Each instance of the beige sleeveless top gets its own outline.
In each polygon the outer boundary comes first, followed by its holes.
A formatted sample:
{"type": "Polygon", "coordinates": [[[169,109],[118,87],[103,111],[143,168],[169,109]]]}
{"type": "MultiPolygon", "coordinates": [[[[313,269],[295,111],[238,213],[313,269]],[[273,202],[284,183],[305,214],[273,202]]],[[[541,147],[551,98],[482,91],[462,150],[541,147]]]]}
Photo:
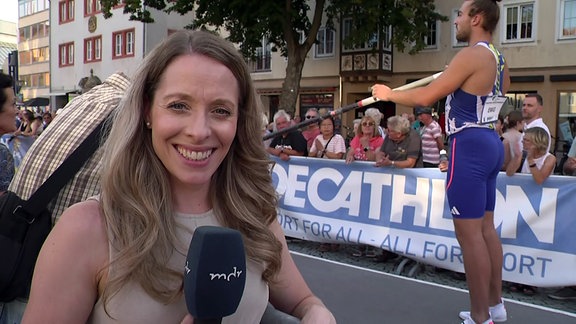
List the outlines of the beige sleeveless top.
{"type": "MultiPolygon", "coordinates": [[[[99,298],[87,323],[99,324],[104,323],[139,323],[179,323],[188,313],[183,295],[176,302],[166,305],[159,302],[148,296],[142,288],[134,282],[130,282],[111,298],[107,307],[109,317],[104,310],[102,302],[99,298]]],[[[223,319],[222,323],[259,323],[268,303],[268,286],[262,279],[263,266],[253,261],[247,259],[247,273],[244,293],[236,313],[223,319]]],[[[193,232],[197,227],[206,225],[221,226],[212,211],[198,215],[176,214],[177,222],[183,227],[178,229],[178,235],[181,242],[188,248],[193,232]]],[[[175,253],[169,261],[170,268],[184,271],[186,253],[175,253]]],[[[112,248],[110,253],[112,256],[112,248]]]]}

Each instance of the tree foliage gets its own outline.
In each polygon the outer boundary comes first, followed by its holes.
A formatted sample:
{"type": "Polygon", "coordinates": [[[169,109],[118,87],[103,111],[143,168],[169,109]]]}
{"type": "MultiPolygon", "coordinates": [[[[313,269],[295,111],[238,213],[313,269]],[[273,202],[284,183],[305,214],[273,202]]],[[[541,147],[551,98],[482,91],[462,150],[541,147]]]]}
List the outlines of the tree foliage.
{"type": "MultiPolygon", "coordinates": [[[[389,25],[393,27],[392,43],[396,49],[413,54],[424,48],[424,37],[428,31],[427,23],[439,20],[444,21],[448,19],[435,11],[434,0],[318,0],[314,1],[300,0],[173,0],[123,0],[125,13],[130,14],[130,19],[149,23],[154,21],[150,13],[149,8],[182,14],[193,12],[195,18],[187,28],[207,28],[226,33],[229,40],[240,45],[241,52],[247,57],[254,57],[257,48],[261,46],[263,36],[273,45],[273,50],[278,51],[287,58],[286,78],[283,87],[279,107],[292,112],[296,102],[302,71],[306,56],[316,41],[316,36],[321,26],[335,27],[342,17],[353,17],[353,28],[348,38],[343,40],[345,45],[350,46],[366,43],[375,32],[389,25]],[[304,41],[300,42],[301,32],[305,35],[304,41]]],[[[105,17],[111,17],[111,8],[119,4],[120,0],[101,0],[105,17]]]]}

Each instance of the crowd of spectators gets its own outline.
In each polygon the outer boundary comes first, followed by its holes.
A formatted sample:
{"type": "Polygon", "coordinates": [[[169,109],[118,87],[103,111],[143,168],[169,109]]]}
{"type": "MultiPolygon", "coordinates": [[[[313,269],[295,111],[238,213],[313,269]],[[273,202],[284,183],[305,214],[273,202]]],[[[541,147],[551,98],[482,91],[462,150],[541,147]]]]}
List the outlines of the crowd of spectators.
{"type": "MultiPolygon", "coordinates": [[[[415,107],[413,112],[390,117],[382,122],[383,114],[376,108],[367,108],[361,118],[353,119],[353,136],[349,141],[336,133],[333,117],[323,119],[317,117],[327,115],[315,108],[307,109],[305,119],[318,118],[320,122],[308,126],[300,132],[296,130],[291,136],[296,137],[299,132],[308,143],[308,156],[314,158],[345,159],[346,164],[362,161],[374,162],[375,167],[404,168],[438,168],[441,150],[447,149],[446,138],[436,113],[431,107],[415,107]],[[342,143],[346,143],[345,150],[342,143]]],[[[494,128],[499,135],[504,147],[505,159],[501,170],[509,176],[519,173],[531,174],[535,182],[540,185],[553,173],[558,162],[550,150],[552,137],[541,116],[543,98],[538,94],[528,94],[521,110],[512,110],[500,116],[494,128]]],[[[378,261],[385,262],[396,257],[394,253],[383,250],[377,251],[371,246],[361,245],[353,255],[358,256],[374,257],[378,261]]],[[[576,141],[574,141],[560,169],[564,175],[576,175],[576,141]]],[[[565,287],[549,298],[562,299],[576,299],[576,287],[565,287]]],[[[536,287],[514,283],[508,283],[509,290],[530,295],[536,293],[536,287]]],[[[284,119],[277,120],[278,116],[290,116],[285,111],[274,116],[273,127],[277,130],[283,128],[284,119]]],[[[320,250],[325,252],[338,249],[335,245],[321,244],[320,250]]],[[[274,145],[269,145],[268,151],[274,154],[279,152],[278,139],[274,145]]],[[[454,277],[464,279],[462,275],[454,273],[454,277]]]]}
{"type": "Polygon", "coordinates": [[[19,107],[12,87],[13,79],[6,74],[0,73],[0,134],[1,138],[0,147],[0,193],[3,193],[7,188],[24,155],[35,140],[49,124],[52,120],[52,114],[48,111],[41,114],[39,108],[33,109],[26,107],[19,107]]]}

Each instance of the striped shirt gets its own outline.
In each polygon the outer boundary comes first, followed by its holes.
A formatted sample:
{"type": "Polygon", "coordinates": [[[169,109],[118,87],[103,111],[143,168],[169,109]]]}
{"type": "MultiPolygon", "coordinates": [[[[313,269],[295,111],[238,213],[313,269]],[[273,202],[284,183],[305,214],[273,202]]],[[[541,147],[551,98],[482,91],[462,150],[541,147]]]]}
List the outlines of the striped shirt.
{"type": "MultiPolygon", "coordinates": [[[[115,73],[105,80],[102,84],[75,98],[59,111],[53,121],[36,140],[26,154],[9,188],[23,199],[28,199],[34,192],[83,141],[118,105],[130,82],[123,73],[115,73]]],[[[64,210],[71,205],[84,200],[100,192],[99,186],[102,150],[98,150],[84,165],[71,181],[62,189],[56,198],[52,200],[48,207],[52,214],[55,223],[64,210]]]]}
{"type": "MultiPolygon", "coordinates": [[[[329,143],[328,143],[329,139],[324,139],[322,133],[315,138],[309,152],[317,155],[317,157],[321,157],[323,153],[316,148],[316,139],[321,143],[324,148],[325,152],[336,153],[346,153],[346,147],[344,138],[338,134],[334,134],[329,143]],[[327,143],[329,144],[326,146],[327,143]]],[[[323,158],[328,158],[325,154],[323,158]]]]}
{"type": "Polygon", "coordinates": [[[437,140],[438,137],[439,139],[442,135],[442,131],[440,125],[436,121],[432,121],[428,126],[424,126],[420,129],[420,133],[422,140],[422,146],[423,162],[434,164],[439,164],[439,150],[437,140]]]}

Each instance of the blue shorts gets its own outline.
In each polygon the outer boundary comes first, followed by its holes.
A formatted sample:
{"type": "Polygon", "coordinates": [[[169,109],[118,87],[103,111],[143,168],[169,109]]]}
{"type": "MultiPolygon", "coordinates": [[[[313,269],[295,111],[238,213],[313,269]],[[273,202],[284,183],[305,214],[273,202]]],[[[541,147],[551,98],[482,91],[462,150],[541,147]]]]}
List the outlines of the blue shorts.
{"type": "Polygon", "coordinates": [[[504,152],[503,145],[495,130],[483,128],[468,128],[450,136],[451,153],[446,182],[446,192],[451,213],[454,218],[464,218],[473,219],[483,217],[486,211],[494,211],[496,194],[496,180],[504,160],[504,152]]]}

